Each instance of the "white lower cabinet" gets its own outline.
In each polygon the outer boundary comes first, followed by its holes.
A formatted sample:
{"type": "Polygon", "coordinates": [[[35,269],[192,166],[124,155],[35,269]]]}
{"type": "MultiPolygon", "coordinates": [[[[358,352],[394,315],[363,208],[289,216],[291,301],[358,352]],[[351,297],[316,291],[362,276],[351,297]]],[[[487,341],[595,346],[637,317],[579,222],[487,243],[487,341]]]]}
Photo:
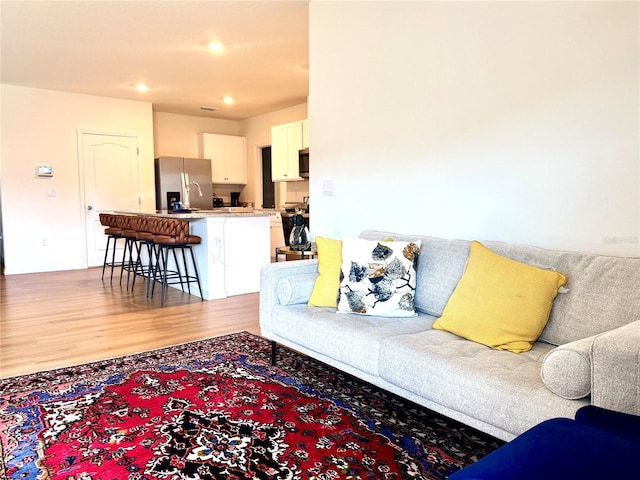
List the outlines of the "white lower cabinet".
{"type": "Polygon", "coordinates": [[[275,214],[270,217],[270,237],[271,253],[272,259],[275,259],[275,249],[285,245],[284,233],[283,232],[282,218],[280,213],[276,212],[275,214]]]}

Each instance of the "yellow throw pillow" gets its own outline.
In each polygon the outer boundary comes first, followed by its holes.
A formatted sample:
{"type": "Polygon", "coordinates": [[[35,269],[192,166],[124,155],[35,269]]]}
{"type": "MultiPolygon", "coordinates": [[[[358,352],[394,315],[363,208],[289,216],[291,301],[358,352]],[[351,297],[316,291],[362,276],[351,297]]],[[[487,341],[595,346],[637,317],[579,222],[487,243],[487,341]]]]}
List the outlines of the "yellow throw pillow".
{"type": "Polygon", "coordinates": [[[434,324],[433,328],[447,331],[498,350],[506,350],[517,353],[528,351],[540,335],[548,321],[553,302],[559,290],[566,282],[566,276],[561,273],[532,266],[506,258],[493,252],[475,240],[471,245],[469,259],[464,273],[446,305],[442,315],[434,324]]]}
{"type": "Polygon", "coordinates": [[[337,298],[341,280],[340,278],[342,259],[342,241],[338,240],[321,237],[316,237],[315,241],[317,245],[319,262],[318,267],[319,275],[315,282],[311,297],[308,302],[308,306],[329,307],[337,307],[337,298]]]}

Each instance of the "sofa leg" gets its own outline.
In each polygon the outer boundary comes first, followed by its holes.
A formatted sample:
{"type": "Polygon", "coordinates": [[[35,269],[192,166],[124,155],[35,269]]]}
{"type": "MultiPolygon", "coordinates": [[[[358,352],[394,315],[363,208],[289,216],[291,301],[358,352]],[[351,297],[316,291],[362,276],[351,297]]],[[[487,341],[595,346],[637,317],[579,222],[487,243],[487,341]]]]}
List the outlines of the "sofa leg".
{"type": "Polygon", "coordinates": [[[277,344],[276,342],[272,340],[271,343],[271,365],[274,366],[276,365],[277,344]]]}

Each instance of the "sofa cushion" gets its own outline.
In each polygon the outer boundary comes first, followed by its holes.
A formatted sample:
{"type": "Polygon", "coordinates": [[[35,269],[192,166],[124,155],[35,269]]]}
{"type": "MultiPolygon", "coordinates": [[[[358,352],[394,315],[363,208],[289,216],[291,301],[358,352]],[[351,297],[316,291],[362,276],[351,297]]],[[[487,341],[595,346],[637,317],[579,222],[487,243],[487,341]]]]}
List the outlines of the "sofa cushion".
{"type": "Polygon", "coordinates": [[[336,308],[319,307],[311,308],[306,305],[298,305],[280,306],[276,305],[273,310],[279,321],[273,323],[273,333],[289,341],[333,359],[347,364],[370,375],[378,376],[380,343],[383,339],[398,334],[412,333],[429,329],[435,318],[421,314],[414,317],[405,317],[401,318],[347,315],[336,315],[336,308]]]}
{"type": "Polygon", "coordinates": [[[528,351],[541,333],[548,320],[553,301],[559,289],[566,281],[566,277],[561,273],[542,269],[511,260],[493,252],[478,242],[472,242],[468,263],[462,278],[450,298],[441,317],[433,325],[434,329],[444,330],[499,350],[507,350],[517,353],[528,351]]]}
{"type": "Polygon", "coordinates": [[[518,434],[545,419],[558,416],[572,417],[578,407],[589,403],[588,399],[568,400],[558,396],[545,387],[540,377],[542,358],[554,346],[537,341],[530,351],[519,354],[492,349],[479,343],[469,341],[445,331],[429,330],[412,334],[389,337],[382,342],[380,352],[380,375],[384,380],[425,399],[495,426],[512,434],[518,434]]]}
{"type": "Polygon", "coordinates": [[[414,300],[416,280],[416,265],[421,244],[419,240],[410,242],[400,241],[372,241],[359,238],[345,238],[342,243],[342,280],[340,286],[340,295],[337,308],[339,312],[381,316],[404,317],[416,315],[414,300]]]}
{"type": "Polygon", "coordinates": [[[420,240],[422,244],[417,269],[417,281],[415,295],[415,302],[416,310],[437,317],[441,316],[444,308],[462,275],[468,258],[470,241],[464,240],[451,240],[419,235],[407,235],[383,231],[368,230],[361,232],[360,237],[371,240],[380,240],[388,238],[392,238],[397,241],[403,241],[420,240]]]}
{"type": "Polygon", "coordinates": [[[276,293],[278,300],[281,305],[285,305],[307,303],[309,299],[318,275],[313,273],[311,274],[304,274],[294,275],[280,279],[276,287],[276,293]]]}
{"type": "Polygon", "coordinates": [[[318,236],[315,239],[318,252],[318,277],[315,282],[314,288],[308,303],[310,306],[327,307],[337,307],[338,292],[341,280],[340,276],[342,261],[342,241],[318,236]]]}
{"type": "Polygon", "coordinates": [[[556,299],[548,322],[539,339],[555,345],[561,345],[617,328],[637,319],[640,308],[640,257],[619,257],[552,250],[493,241],[483,243],[496,252],[509,258],[542,268],[552,268],[565,274],[568,278],[566,286],[569,292],[559,295],[556,299]]]}
{"type": "Polygon", "coordinates": [[[541,369],[541,377],[545,385],[554,393],[564,398],[571,399],[577,399],[585,397],[591,393],[591,368],[590,351],[595,337],[590,337],[557,347],[549,352],[544,358],[541,369]]]}

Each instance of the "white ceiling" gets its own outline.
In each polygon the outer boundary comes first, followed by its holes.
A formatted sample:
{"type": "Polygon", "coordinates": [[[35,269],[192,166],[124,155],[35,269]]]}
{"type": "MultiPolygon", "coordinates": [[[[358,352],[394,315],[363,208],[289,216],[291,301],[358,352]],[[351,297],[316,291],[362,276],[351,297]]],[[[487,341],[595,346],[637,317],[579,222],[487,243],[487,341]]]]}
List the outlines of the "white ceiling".
{"type": "Polygon", "coordinates": [[[155,111],[238,120],[307,102],[308,92],[308,0],[274,1],[228,1],[206,0],[197,1],[127,0],[85,1],[49,1],[0,0],[1,39],[1,83],[151,102],[155,111]],[[221,41],[228,48],[221,54],[212,54],[207,47],[210,41],[221,41]],[[134,87],[139,82],[147,83],[151,89],[145,93],[137,92],[134,87]],[[232,96],[236,101],[231,105],[222,104],[223,96],[232,96]],[[201,105],[219,108],[213,112],[201,111],[201,105]]]}

